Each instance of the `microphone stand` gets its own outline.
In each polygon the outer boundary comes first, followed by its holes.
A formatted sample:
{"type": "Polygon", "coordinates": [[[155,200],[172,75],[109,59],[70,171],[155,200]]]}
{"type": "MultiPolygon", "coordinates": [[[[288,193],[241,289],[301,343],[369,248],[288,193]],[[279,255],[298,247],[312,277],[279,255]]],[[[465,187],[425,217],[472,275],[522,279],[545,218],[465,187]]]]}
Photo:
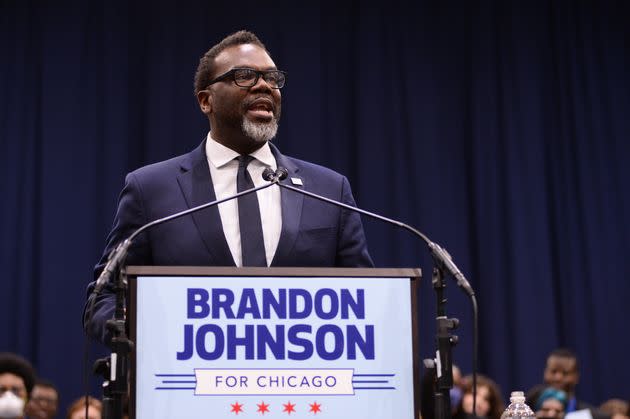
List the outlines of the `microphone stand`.
{"type": "MultiPolygon", "coordinates": [[[[430,368],[435,368],[437,380],[434,396],[435,400],[435,419],[445,419],[451,417],[451,409],[450,390],[453,386],[452,371],[452,346],[456,345],[458,337],[449,332],[458,326],[460,320],[453,318],[447,318],[445,309],[447,300],[444,296],[445,283],[444,279],[445,273],[449,273],[472,300],[476,319],[476,300],[474,292],[465,277],[453,262],[448,252],[432,241],[425,235],[418,230],[406,224],[350,205],[327,198],[284,183],[278,182],[278,186],[345,209],[355,212],[392,224],[409,231],[423,240],[428,246],[434,261],[432,284],[436,292],[437,306],[437,315],[436,320],[437,324],[436,341],[437,347],[436,358],[432,360],[425,360],[425,365],[430,368]]],[[[274,175],[280,180],[286,179],[288,173],[285,169],[279,168],[274,175]]],[[[476,366],[473,369],[473,403],[476,398],[476,366]]],[[[476,348],[475,348],[474,363],[476,364],[476,348]]],[[[477,341],[475,337],[473,344],[475,346],[477,341]]]]}
{"type": "Polygon", "coordinates": [[[106,322],[106,327],[110,330],[112,337],[109,347],[111,351],[110,357],[102,358],[96,361],[93,372],[100,374],[104,377],[103,390],[103,401],[102,419],[122,419],[124,410],[124,397],[127,393],[127,378],[129,366],[129,355],[135,346],[126,334],[125,301],[127,280],[124,265],[119,270],[118,280],[114,284],[115,298],[115,312],[114,317],[106,322]]]}
{"type": "Polygon", "coordinates": [[[447,299],[444,296],[444,290],[446,286],[444,279],[444,269],[440,267],[437,260],[433,269],[432,278],[432,284],[436,294],[437,306],[436,329],[436,335],[437,351],[435,360],[425,360],[425,365],[429,368],[435,368],[436,372],[436,385],[434,393],[434,412],[435,418],[450,418],[452,410],[450,396],[450,390],[453,386],[452,369],[452,346],[456,345],[458,338],[456,335],[451,335],[450,331],[458,326],[460,320],[453,318],[448,318],[445,311],[447,299]]]}
{"type": "Polygon", "coordinates": [[[126,312],[125,302],[127,286],[126,271],[124,267],[129,248],[137,236],[144,231],[154,226],[227,201],[268,188],[275,184],[279,183],[281,173],[275,173],[268,167],[263,174],[264,179],[271,182],[262,186],[246,190],[226,198],[206,203],[151,222],[141,227],[122,242],[111,252],[106,265],[96,282],[96,286],[90,297],[90,303],[86,311],[88,320],[92,318],[96,297],[109,282],[113,274],[117,273],[118,280],[114,282],[113,289],[115,293],[115,312],[114,317],[106,322],[106,326],[112,335],[111,341],[108,345],[111,351],[111,356],[95,361],[94,373],[104,376],[103,391],[103,404],[102,419],[123,419],[123,398],[127,394],[128,386],[129,355],[134,348],[134,344],[126,334],[126,312]]]}

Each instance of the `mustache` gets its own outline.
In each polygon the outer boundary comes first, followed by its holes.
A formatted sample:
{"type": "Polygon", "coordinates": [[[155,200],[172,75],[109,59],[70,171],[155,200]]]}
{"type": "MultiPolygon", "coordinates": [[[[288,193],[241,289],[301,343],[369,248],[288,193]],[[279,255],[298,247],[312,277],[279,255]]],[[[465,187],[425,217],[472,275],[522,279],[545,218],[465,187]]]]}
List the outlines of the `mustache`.
{"type": "Polygon", "coordinates": [[[243,109],[246,110],[250,107],[257,102],[263,102],[270,106],[273,114],[277,116],[277,112],[281,106],[277,106],[271,95],[264,94],[260,94],[246,98],[243,102],[243,109]]]}

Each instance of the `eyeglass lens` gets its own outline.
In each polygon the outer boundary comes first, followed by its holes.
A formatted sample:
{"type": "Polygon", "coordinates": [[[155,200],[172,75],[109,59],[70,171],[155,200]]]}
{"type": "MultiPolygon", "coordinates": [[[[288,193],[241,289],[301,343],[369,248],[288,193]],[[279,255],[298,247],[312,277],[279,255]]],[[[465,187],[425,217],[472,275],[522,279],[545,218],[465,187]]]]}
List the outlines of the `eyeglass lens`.
{"type": "Polygon", "coordinates": [[[234,72],[234,79],[236,84],[242,87],[250,87],[256,84],[261,73],[263,78],[272,88],[280,88],[284,85],[285,77],[280,71],[273,71],[259,72],[249,69],[239,69],[234,72]]]}

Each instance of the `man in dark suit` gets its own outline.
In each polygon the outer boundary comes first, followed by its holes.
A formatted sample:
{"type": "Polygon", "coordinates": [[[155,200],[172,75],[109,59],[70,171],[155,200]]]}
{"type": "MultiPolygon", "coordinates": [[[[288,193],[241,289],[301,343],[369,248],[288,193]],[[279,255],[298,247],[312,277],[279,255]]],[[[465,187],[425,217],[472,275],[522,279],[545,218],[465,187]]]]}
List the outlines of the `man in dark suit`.
{"type": "MultiPolygon", "coordinates": [[[[354,206],[354,201],[348,181],[345,177],[329,169],[282,155],[269,141],[275,136],[281,112],[281,90],[285,81],[285,74],[279,70],[258,38],[250,32],[241,31],[227,37],[208,51],[201,59],[195,78],[195,91],[201,110],[209,119],[211,130],[200,146],[188,154],[141,168],[129,174],[120,197],[116,218],[101,260],[95,268],[95,279],[99,276],[111,251],[141,226],[153,220],[208,202],[230,196],[243,189],[264,184],[262,173],[265,168],[286,168],[288,172],[286,183],[354,206]]],[[[125,263],[132,265],[238,266],[372,267],[359,214],[274,186],[249,195],[247,199],[239,198],[160,225],[140,235],[130,249],[125,263]]],[[[84,319],[87,332],[103,342],[108,338],[103,324],[113,315],[114,295],[110,288],[106,286],[95,302],[93,317],[84,319]]],[[[87,290],[90,294],[94,287],[93,282],[87,290]]]]}

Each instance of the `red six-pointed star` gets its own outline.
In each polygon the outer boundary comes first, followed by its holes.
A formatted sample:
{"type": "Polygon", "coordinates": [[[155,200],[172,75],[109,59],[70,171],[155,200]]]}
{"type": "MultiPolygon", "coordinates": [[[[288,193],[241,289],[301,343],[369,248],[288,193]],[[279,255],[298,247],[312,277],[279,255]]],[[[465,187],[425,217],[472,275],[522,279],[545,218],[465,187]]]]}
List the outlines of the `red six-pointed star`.
{"type": "Polygon", "coordinates": [[[283,404],[284,409],[283,412],[286,412],[290,415],[292,412],[295,413],[295,404],[293,404],[289,401],[287,404],[283,404]]]}
{"type": "Polygon", "coordinates": [[[313,402],[315,403],[309,404],[310,408],[309,412],[316,414],[319,412],[321,412],[321,408],[320,410],[321,405],[316,402],[313,402]]]}
{"type": "Polygon", "coordinates": [[[243,412],[243,410],[242,408],[244,405],[237,402],[233,403],[235,404],[231,404],[231,408],[232,408],[230,412],[238,415],[239,413],[243,412]]]}
{"type": "Polygon", "coordinates": [[[264,415],[266,411],[267,412],[270,412],[269,408],[269,404],[265,404],[264,402],[259,403],[261,404],[257,404],[258,410],[256,411],[264,415]]]}

